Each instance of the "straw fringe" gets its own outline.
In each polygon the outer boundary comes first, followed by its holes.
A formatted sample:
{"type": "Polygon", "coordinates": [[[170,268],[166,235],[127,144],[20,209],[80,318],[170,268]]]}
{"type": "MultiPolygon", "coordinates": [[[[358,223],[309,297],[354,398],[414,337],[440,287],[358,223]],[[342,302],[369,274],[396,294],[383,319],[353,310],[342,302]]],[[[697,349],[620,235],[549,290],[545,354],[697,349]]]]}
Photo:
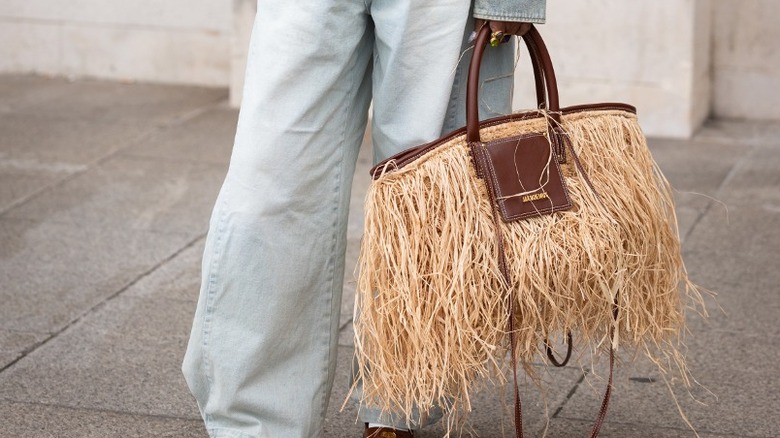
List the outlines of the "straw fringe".
{"type": "MultiPolygon", "coordinates": [[[[613,346],[641,350],[665,372],[675,368],[688,384],[688,373],[678,348],[684,327],[686,305],[701,305],[701,295],[688,278],[683,264],[670,186],[654,163],[634,115],[619,111],[596,111],[563,116],[563,126],[602,202],[598,200],[570,160],[562,169],[574,207],[571,211],[501,224],[512,283],[510,292],[503,286],[498,263],[494,224],[486,186],[476,176],[465,139],[459,136],[399,170],[389,165],[385,174],[372,183],[366,198],[365,229],[361,250],[355,325],[359,380],[363,383],[363,403],[403,414],[412,422],[414,412],[424,414],[437,404],[450,415],[470,411],[469,393],[488,379],[503,379],[502,364],[509,348],[506,333],[509,299],[515,300],[517,355],[519,361],[545,360],[540,346],[546,337],[564,336],[570,330],[581,343],[597,350],[613,346]],[[613,302],[620,308],[616,322],[613,318],[613,302]],[[613,324],[616,328],[613,340],[608,337],[613,324]]],[[[545,132],[546,121],[543,117],[482,129],[483,141],[532,132],[545,132]]]]}

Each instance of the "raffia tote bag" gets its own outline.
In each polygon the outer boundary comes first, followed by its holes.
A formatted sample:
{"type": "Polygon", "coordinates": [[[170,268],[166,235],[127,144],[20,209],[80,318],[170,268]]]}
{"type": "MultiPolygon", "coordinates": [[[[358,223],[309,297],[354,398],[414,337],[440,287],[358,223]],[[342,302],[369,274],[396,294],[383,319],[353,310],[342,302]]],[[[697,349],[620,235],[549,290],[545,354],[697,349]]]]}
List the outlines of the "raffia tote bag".
{"type": "MultiPolygon", "coordinates": [[[[609,103],[560,108],[555,74],[546,47],[535,27],[524,36],[534,68],[539,110],[478,121],[479,66],[490,30],[479,31],[470,67],[467,96],[467,126],[430,143],[404,151],[376,165],[365,203],[365,227],[360,256],[355,325],[355,347],[364,404],[402,413],[409,418],[423,416],[435,405],[449,413],[470,411],[469,392],[484,379],[503,375],[510,355],[512,365],[548,359],[557,364],[546,339],[568,337],[571,353],[571,334],[597,352],[609,352],[611,365],[618,347],[642,350],[661,367],[678,369],[685,376],[687,371],[678,348],[688,303],[701,300],[697,287],[690,283],[683,265],[670,186],[651,157],[632,105],[609,103]]],[[[602,411],[606,411],[612,372],[610,377],[602,411]]]]}

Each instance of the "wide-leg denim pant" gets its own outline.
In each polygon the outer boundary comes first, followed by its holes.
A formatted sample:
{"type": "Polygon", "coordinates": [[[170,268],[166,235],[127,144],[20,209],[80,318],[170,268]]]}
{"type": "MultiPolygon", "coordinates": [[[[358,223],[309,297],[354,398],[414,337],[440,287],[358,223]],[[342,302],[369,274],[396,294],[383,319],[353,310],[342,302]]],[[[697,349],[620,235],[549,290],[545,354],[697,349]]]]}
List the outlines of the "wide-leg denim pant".
{"type": "MultiPolygon", "coordinates": [[[[230,167],[213,211],[203,259],[202,287],[182,371],[195,397],[211,437],[239,437],[304,438],[321,435],[335,368],[351,180],[367,120],[369,105],[373,98],[373,141],[375,161],[430,140],[465,124],[464,97],[469,52],[459,61],[474,27],[469,0],[260,0],[250,47],[244,94],[230,167]]],[[[483,118],[509,112],[514,53],[511,44],[489,50],[482,71],[481,109],[483,118]]],[[[361,421],[377,421],[372,410],[361,409],[361,421]]]]}

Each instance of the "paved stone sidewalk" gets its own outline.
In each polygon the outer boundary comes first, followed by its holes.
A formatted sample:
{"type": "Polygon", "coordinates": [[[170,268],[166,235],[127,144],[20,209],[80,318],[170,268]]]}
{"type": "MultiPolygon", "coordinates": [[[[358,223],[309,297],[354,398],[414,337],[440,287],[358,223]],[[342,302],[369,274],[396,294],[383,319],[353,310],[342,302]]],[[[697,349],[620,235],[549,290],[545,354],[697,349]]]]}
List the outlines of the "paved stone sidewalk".
{"type": "MultiPolygon", "coordinates": [[[[194,400],[189,396],[179,370],[197,295],[200,257],[209,214],[227,165],[238,112],[226,107],[226,90],[49,79],[30,76],[0,76],[0,437],[205,437],[194,400]]],[[[677,392],[680,404],[702,437],[780,437],[780,168],[780,123],[713,121],[691,141],[653,139],[650,143],[659,163],[677,189],[678,209],[688,269],[695,281],[717,292],[722,312],[710,300],[710,320],[690,317],[689,362],[702,387],[677,392]]],[[[694,437],[683,422],[661,376],[644,361],[619,366],[614,396],[602,437],[694,437]]],[[[586,437],[605,382],[575,366],[546,373],[550,437],[586,437]]],[[[354,278],[348,271],[342,314],[339,368],[326,427],[327,437],[354,437],[360,434],[352,407],[339,411],[347,390],[349,360],[352,353],[351,319],[354,278]]],[[[497,390],[476,397],[472,426],[482,437],[495,437],[511,427],[501,400],[510,403],[508,396],[497,390]]],[[[359,159],[349,230],[348,266],[354,266],[361,230],[360,207],[368,179],[369,147],[365,147],[359,159]]],[[[540,436],[545,426],[544,403],[536,388],[523,389],[527,436],[540,436]]],[[[423,432],[422,437],[442,436],[440,427],[423,432]]],[[[603,376],[603,359],[594,369],[603,376]]]]}

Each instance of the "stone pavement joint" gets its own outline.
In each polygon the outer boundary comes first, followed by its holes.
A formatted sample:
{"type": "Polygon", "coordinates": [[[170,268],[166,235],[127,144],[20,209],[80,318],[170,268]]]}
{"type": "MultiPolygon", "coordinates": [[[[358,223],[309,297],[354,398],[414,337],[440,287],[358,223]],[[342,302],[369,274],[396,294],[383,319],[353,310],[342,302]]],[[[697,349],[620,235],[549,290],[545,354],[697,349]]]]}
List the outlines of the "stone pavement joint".
{"type": "Polygon", "coordinates": [[[125,286],[92,307],[88,309],[83,313],[65,325],[58,331],[53,333],[45,339],[35,344],[21,353],[18,358],[12,361],[0,369],[1,373],[36,350],[54,339],[84,318],[86,316],[97,311],[108,303],[133,286],[144,278],[150,275],[163,265],[170,261],[205,237],[204,233],[176,252],[167,258],[140,275],[131,281],[125,286]]]}
{"type": "Polygon", "coordinates": [[[557,408],[551,417],[552,418],[558,418],[560,413],[562,412],[567,402],[573,397],[580,386],[585,380],[587,376],[587,372],[583,372],[579,379],[566,395],[564,399],[561,403],[557,408]]]}

